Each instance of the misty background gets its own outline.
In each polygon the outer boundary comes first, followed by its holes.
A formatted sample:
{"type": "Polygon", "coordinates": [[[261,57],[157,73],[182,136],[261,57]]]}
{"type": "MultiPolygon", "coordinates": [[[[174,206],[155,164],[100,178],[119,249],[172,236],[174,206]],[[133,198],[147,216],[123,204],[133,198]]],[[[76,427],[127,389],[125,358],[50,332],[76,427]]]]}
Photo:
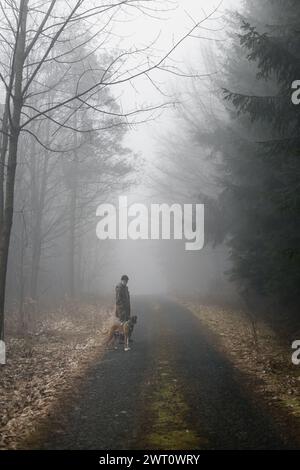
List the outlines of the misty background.
{"type": "MultiPolygon", "coordinates": [[[[20,135],[16,178],[13,223],[10,245],[6,291],[8,304],[22,310],[29,298],[37,302],[59,302],[66,297],[79,298],[83,295],[114,295],[114,287],[122,274],[129,274],[131,294],[156,294],[167,293],[235,301],[244,290],[274,297],[286,274],[291,286],[283,289],[286,297],[295,291],[299,276],[298,263],[288,251],[297,242],[292,236],[288,239],[279,268],[274,269],[273,256],[283,235],[279,229],[268,248],[269,234],[277,230],[280,200],[265,199],[265,191],[270,193],[276,185],[289,187],[294,157],[290,157],[288,171],[280,181],[279,167],[272,173],[256,146],[258,141],[275,139],[276,131],[283,139],[285,131],[293,135],[297,122],[296,109],[290,109],[289,88],[291,70],[286,68],[288,76],[283,76],[281,59],[278,73],[274,64],[265,64],[264,52],[255,41],[265,33],[285,47],[285,35],[294,32],[294,25],[284,34],[280,23],[284,8],[279,1],[274,5],[269,1],[263,6],[257,1],[181,0],[174,2],[144,2],[139,5],[123,5],[97,16],[81,12],[79,21],[70,24],[54,47],[38,75],[32,80],[21,117],[27,128],[20,135]],[[205,248],[198,252],[186,252],[183,241],[99,241],[96,236],[96,208],[103,202],[115,203],[120,195],[128,197],[130,203],[205,203],[205,248]],[[261,103],[259,98],[279,96],[285,100],[280,106],[289,108],[291,129],[281,129],[277,122],[266,123],[261,115],[274,114],[275,103],[261,103]],[[67,99],[90,87],[88,98],[67,99]],[[101,87],[95,86],[102,73],[101,87]],[[55,109],[67,97],[66,105],[55,109]],[[271,179],[264,179],[263,175],[273,173],[271,179]]],[[[9,33],[3,29],[0,54],[2,67],[1,106],[5,117],[5,81],[9,81],[9,33]]],[[[23,81],[40,60],[50,38],[44,37],[32,49],[25,62],[23,81]]],[[[41,14],[34,3],[29,2],[28,42],[41,14]]],[[[9,1],[2,8],[2,28],[12,13],[9,1]]],[[[58,1],[56,15],[50,20],[66,15],[69,7],[58,1]]],[[[285,12],[283,24],[292,22],[292,14],[285,12]]],[[[291,221],[287,214],[286,226],[297,232],[291,221]]],[[[88,11],[95,6],[92,1],[84,3],[88,11]]],[[[292,55],[297,46],[286,43],[292,55]]],[[[279,197],[280,189],[275,189],[274,198],[279,197]]],[[[50,2],[43,2],[42,11],[46,9],[50,2]]]]}

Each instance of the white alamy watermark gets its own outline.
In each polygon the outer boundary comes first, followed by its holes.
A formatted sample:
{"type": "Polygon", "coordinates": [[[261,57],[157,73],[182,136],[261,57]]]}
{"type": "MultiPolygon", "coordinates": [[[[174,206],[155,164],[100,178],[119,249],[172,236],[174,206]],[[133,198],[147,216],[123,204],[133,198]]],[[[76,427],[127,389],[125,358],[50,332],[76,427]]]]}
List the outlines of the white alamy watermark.
{"type": "Polygon", "coordinates": [[[0,365],[5,365],[6,363],[6,349],[5,342],[2,340],[0,340],[0,365]]]}
{"type": "Polygon", "coordinates": [[[201,250],[204,245],[204,204],[152,204],[149,206],[139,203],[134,203],[128,206],[128,200],[126,196],[119,197],[118,205],[104,203],[98,206],[96,215],[101,218],[97,225],[96,231],[97,237],[101,240],[166,240],[186,240],[185,249],[188,251],[194,251],[201,250]]]}
{"type": "Polygon", "coordinates": [[[300,104],[300,80],[296,80],[292,82],[291,88],[294,90],[291,97],[292,103],[297,106],[300,104]]]}
{"type": "Polygon", "coordinates": [[[292,363],[297,366],[300,365],[300,340],[295,340],[292,344],[292,349],[295,350],[293,354],[292,355],[292,363]]]}

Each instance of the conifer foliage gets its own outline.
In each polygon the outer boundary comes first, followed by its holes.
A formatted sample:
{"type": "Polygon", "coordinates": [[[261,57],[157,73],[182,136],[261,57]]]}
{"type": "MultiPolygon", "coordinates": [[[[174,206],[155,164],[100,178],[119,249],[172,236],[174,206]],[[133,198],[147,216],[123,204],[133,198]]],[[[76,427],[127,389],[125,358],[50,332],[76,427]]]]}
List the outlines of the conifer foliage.
{"type": "Polygon", "coordinates": [[[242,14],[234,15],[232,23],[239,29],[232,34],[233,42],[228,49],[224,63],[223,97],[230,116],[230,127],[233,137],[229,145],[223,145],[224,164],[222,182],[223,189],[220,199],[223,205],[233,266],[231,274],[244,288],[250,287],[258,293],[290,306],[297,306],[300,279],[300,107],[294,105],[291,100],[293,80],[300,80],[300,4],[298,0],[253,0],[245,3],[242,14]],[[238,82],[247,69],[247,80],[238,82]]]}

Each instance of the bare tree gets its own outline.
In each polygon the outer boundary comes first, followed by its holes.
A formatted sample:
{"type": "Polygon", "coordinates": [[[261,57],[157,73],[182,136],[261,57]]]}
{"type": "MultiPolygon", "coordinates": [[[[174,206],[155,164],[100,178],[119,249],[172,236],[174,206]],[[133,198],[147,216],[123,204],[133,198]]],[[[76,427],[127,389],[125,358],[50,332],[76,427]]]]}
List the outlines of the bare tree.
{"type": "MultiPolygon", "coordinates": [[[[92,46],[94,38],[105,37],[96,47],[100,48],[107,39],[107,33],[115,15],[127,9],[136,9],[146,14],[153,14],[162,8],[162,2],[147,0],[132,0],[93,2],[85,0],[76,0],[72,6],[59,0],[46,1],[39,5],[29,0],[20,0],[18,5],[14,0],[3,0],[0,7],[2,12],[0,41],[5,60],[1,61],[2,70],[0,74],[0,78],[4,85],[6,94],[1,130],[0,177],[0,338],[4,337],[4,312],[7,265],[14,208],[14,194],[19,142],[21,133],[29,133],[42,145],[47,146],[31,128],[33,121],[48,119],[60,129],[67,129],[79,133],[91,132],[86,126],[76,128],[70,124],[75,113],[82,109],[91,108],[101,116],[109,115],[113,118],[132,118],[141,112],[150,111],[165,104],[154,107],[138,109],[127,112],[115,112],[97,102],[97,94],[104,88],[130,83],[142,76],[150,77],[151,72],[158,69],[176,74],[175,66],[167,61],[175,50],[184,40],[193,35],[208,17],[203,18],[200,22],[195,22],[189,31],[183,36],[160,58],[151,57],[151,46],[117,53],[106,66],[97,71],[97,79],[86,87],[82,85],[85,75],[91,73],[91,68],[83,70],[71,95],[51,103],[44,99],[49,93],[49,87],[45,80],[45,71],[59,60],[65,64],[63,75],[57,78],[57,82],[52,88],[58,89],[61,83],[72,69],[73,64],[69,57],[76,48],[80,58],[80,52],[89,41],[92,46]],[[92,19],[103,22],[101,28],[87,39],[83,36],[81,45],[70,41],[70,36],[76,25],[85,24],[92,19]],[[33,105],[31,100],[37,96],[41,99],[40,106],[33,105]],[[61,43],[69,44],[69,50],[60,52],[61,43]],[[132,57],[137,57],[133,66],[132,57]]],[[[49,150],[61,152],[71,149],[50,147],[49,150]]],[[[92,130],[105,128],[101,123],[92,130]]],[[[207,16],[212,16],[217,9],[207,16]]]]}

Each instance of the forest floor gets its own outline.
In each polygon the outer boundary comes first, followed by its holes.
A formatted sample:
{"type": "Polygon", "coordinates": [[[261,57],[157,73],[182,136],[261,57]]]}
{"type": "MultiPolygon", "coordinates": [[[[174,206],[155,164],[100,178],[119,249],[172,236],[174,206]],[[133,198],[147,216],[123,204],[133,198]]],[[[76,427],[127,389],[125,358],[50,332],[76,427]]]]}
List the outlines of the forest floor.
{"type": "Polygon", "coordinates": [[[70,392],[75,382],[85,375],[86,370],[93,361],[95,356],[99,357],[103,343],[104,336],[102,332],[111,319],[111,312],[108,306],[102,304],[92,303],[66,302],[54,311],[36,312],[35,318],[31,318],[26,326],[27,332],[22,338],[11,326],[14,321],[14,313],[8,322],[6,346],[7,350],[7,364],[1,367],[0,394],[0,449],[12,449],[17,448],[19,443],[34,432],[41,421],[55,413],[56,404],[70,392]]]}
{"type": "MultiPolygon", "coordinates": [[[[92,361],[84,376],[78,383],[73,381],[72,392],[57,404],[56,409],[18,448],[33,449],[158,449],[162,450],[199,449],[298,449],[300,445],[296,437],[296,420],[290,418],[284,407],[283,417],[277,415],[273,388],[269,396],[256,376],[241,371],[225,349],[220,349],[221,334],[231,336],[230,328],[220,331],[218,335],[210,332],[204,321],[178,302],[162,297],[145,296],[132,299],[132,309],[138,316],[130,352],[124,352],[123,347],[101,354],[92,361]]],[[[210,319],[214,316],[227,316],[221,308],[213,314],[214,306],[205,312],[210,319]]],[[[234,347],[241,352],[242,341],[234,347]]],[[[239,328],[234,319],[233,327],[239,328]]]]}
{"type": "MultiPolygon", "coordinates": [[[[180,303],[191,311],[201,322],[206,329],[213,343],[222,354],[229,359],[235,369],[243,373],[249,388],[261,397],[276,420],[295,436],[300,441],[300,367],[292,364],[292,342],[290,336],[284,333],[280,335],[277,328],[273,329],[266,323],[262,321],[256,323],[256,340],[249,318],[244,311],[238,308],[224,307],[217,305],[206,305],[196,301],[185,301],[181,300],[180,303]]],[[[299,332],[295,332],[294,340],[300,339],[299,332]]]]}
{"type": "Polygon", "coordinates": [[[133,299],[133,311],[138,313],[138,322],[135,330],[132,350],[128,354],[121,350],[104,353],[104,333],[113,317],[109,303],[102,301],[69,302],[52,312],[39,312],[26,327],[26,339],[21,338],[12,328],[16,321],[12,314],[7,327],[7,365],[1,368],[0,389],[0,449],[40,448],[53,449],[113,449],[150,448],[172,449],[265,448],[300,448],[300,367],[294,366],[291,360],[292,352],[290,339],[280,336],[265,323],[257,324],[257,345],[254,340],[250,322],[245,313],[237,308],[203,304],[195,300],[170,300],[151,297],[133,299]]]}

